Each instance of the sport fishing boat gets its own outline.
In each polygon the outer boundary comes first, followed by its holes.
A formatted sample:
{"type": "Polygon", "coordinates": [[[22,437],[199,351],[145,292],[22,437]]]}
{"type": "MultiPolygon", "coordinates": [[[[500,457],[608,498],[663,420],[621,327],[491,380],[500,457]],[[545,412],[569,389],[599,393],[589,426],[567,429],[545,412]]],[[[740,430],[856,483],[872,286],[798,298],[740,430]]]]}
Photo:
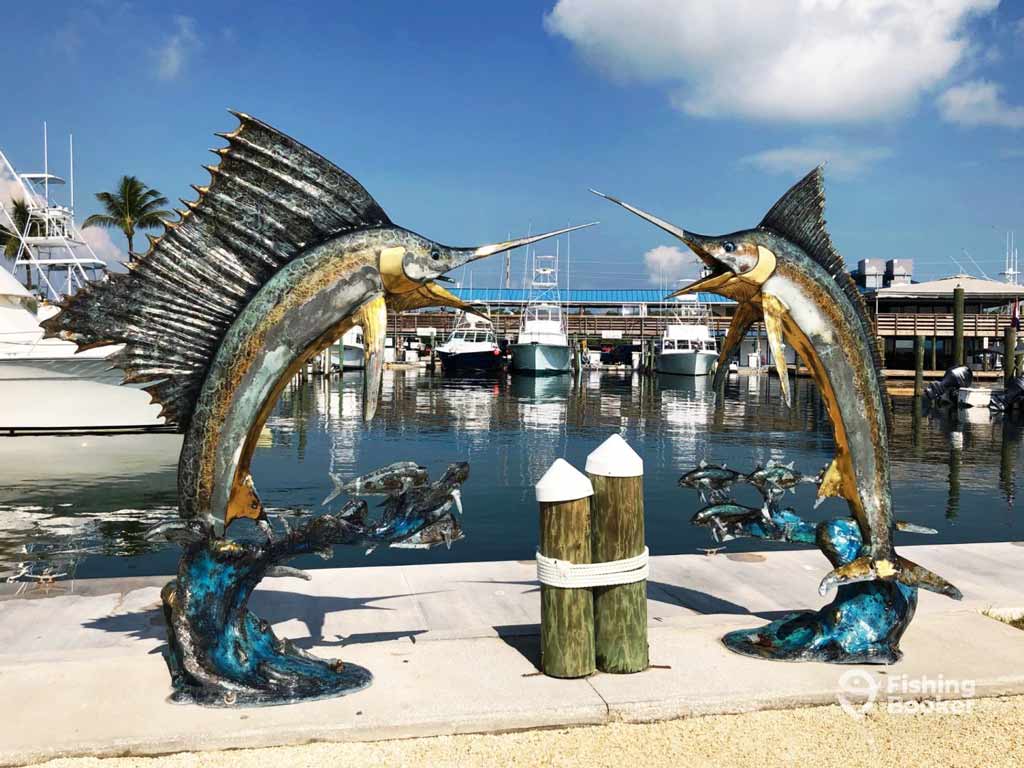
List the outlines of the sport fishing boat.
{"type": "Polygon", "coordinates": [[[707,321],[707,310],[699,305],[673,312],[670,320],[656,346],[655,355],[655,370],[660,373],[694,376],[707,376],[718,356],[717,343],[713,336],[707,321]]]}
{"type": "Polygon", "coordinates": [[[19,243],[14,264],[15,275],[23,267],[30,285],[34,284],[38,296],[21,284],[12,273],[0,267],[0,434],[160,430],[167,427],[159,409],[140,386],[119,386],[122,376],[109,359],[122,347],[106,346],[76,353],[76,344],[58,338],[44,339],[40,323],[59,311],[53,303],[105,274],[107,264],[97,257],[75,224],[73,210],[73,160],[70,206],[58,205],[50,200],[51,187],[64,185],[64,180],[49,173],[47,160],[45,172],[18,174],[0,150],[0,224],[19,243]],[[15,215],[13,202],[24,201],[24,214],[15,215]]]}
{"type": "Polygon", "coordinates": [[[522,326],[515,343],[511,345],[512,369],[517,372],[536,374],[552,374],[564,373],[570,371],[571,353],[560,305],[556,304],[543,303],[528,305],[525,311],[522,326]]]}
{"type": "Polygon", "coordinates": [[[525,309],[521,326],[516,342],[511,345],[512,370],[516,372],[532,374],[555,374],[568,372],[570,368],[571,353],[564,319],[558,295],[558,255],[553,256],[534,255],[534,276],[531,285],[531,298],[525,309]]]}
{"type": "Polygon", "coordinates": [[[455,327],[446,341],[437,347],[437,353],[444,371],[448,372],[461,371],[491,371],[500,369],[504,362],[490,319],[462,312],[458,317],[455,327]]]}
{"type": "Polygon", "coordinates": [[[356,370],[364,368],[364,349],[363,332],[361,326],[355,326],[345,332],[338,346],[332,348],[331,357],[331,362],[344,370],[356,370]],[[340,359],[339,356],[339,346],[340,348],[340,359]]]}

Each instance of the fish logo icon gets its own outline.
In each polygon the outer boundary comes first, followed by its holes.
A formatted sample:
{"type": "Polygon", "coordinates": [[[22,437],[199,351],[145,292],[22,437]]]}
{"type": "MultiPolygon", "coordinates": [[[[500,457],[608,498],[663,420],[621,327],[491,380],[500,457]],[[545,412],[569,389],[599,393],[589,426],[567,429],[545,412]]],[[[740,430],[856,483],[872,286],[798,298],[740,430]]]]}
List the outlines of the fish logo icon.
{"type": "Polygon", "coordinates": [[[856,719],[861,719],[872,710],[878,697],[880,684],[869,672],[859,669],[852,669],[843,673],[839,680],[839,689],[837,695],[838,703],[847,714],[856,719]]]}

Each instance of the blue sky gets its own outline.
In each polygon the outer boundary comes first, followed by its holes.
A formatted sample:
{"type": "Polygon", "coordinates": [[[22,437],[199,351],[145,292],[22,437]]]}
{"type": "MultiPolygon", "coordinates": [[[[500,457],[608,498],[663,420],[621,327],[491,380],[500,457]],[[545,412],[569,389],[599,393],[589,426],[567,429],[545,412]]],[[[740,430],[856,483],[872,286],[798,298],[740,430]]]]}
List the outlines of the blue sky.
{"type": "MultiPolygon", "coordinates": [[[[576,287],[643,287],[693,270],[677,245],[648,225],[586,192],[589,186],[617,195],[698,232],[717,233],[753,226],[788,185],[819,161],[827,160],[828,217],[834,240],[850,265],[865,257],[914,258],[918,279],[952,273],[965,248],[990,276],[1001,271],[1006,230],[1024,231],[1024,3],[1020,0],[724,0],[713,5],[697,0],[517,0],[499,3],[457,2],[303,3],[217,2],[158,4],[84,1],[46,6],[18,3],[4,10],[6,35],[5,110],[0,146],[23,172],[41,166],[41,122],[48,120],[54,171],[66,171],[66,133],[74,131],[79,219],[96,210],[90,193],[112,187],[121,174],[132,173],[172,198],[191,197],[190,183],[204,184],[215,132],[234,128],[227,106],[249,112],[293,135],[355,175],[398,223],[449,245],[489,242],[506,235],[600,218],[603,224],[574,238],[571,280],[576,287]]],[[[498,285],[500,265],[475,266],[474,286],[498,285]]],[[[516,254],[513,275],[521,280],[523,254],[516,254]]]]}

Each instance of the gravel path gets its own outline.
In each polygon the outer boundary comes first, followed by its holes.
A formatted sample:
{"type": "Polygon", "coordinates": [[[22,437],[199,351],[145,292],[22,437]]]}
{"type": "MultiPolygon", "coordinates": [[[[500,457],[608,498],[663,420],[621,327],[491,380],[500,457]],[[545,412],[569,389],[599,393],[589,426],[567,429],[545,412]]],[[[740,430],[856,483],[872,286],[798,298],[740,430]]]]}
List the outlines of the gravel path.
{"type": "Polygon", "coordinates": [[[43,764],[49,768],[219,768],[264,768],[281,765],[290,768],[367,768],[381,766],[457,766],[461,768],[500,766],[582,766],[586,768],[685,768],[703,766],[767,768],[774,766],[807,766],[815,768],[882,768],[886,766],[974,766],[989,768],[1024,765],[1024,697],[972,700],[969,713],[955,715],[941,714],[896,715],[875,712],[857,721],[837,706],[695,718],[648,724],[629,724],[491,735],[466,735],[370,743],[323,743],[300,746],[204,753],[182,753],[159,758],[61,759],[43,764]]]}

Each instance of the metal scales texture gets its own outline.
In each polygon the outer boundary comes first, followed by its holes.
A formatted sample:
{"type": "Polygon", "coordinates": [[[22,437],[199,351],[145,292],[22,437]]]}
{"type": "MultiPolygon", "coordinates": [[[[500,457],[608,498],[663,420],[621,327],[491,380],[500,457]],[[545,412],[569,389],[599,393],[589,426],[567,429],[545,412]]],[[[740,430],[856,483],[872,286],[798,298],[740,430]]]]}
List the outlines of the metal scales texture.
{"type": "MultiPolygon", "coordinates": [[[[785,193],[756,227],[720,236],[694,234],[626,203],[596,192],[683,241],[706,264],[708,275],[671,295],[709,290],[737,301],[738,309],[720,354],[718,371],[752,324],[763,320],[785,400],[789,404],[789,384],[784,343],[793,348],[812,375],[824,401],[835,438],[836,457],[819,477],[817,498],[840,497],[847,501],[853,520],[832,522],[812,538],[834,567],[818,589],[824,596],[832,586],[841,588],[834,602],[820,611],[804,615],[800,624],[773,625],[748,633],[749,645],[726,640],[731,648],[770,658],[847,662],[864,661],[891,662],[898,658],[898,637],[912,617],[916,588],[925,588],[959,600],[960,591],[939,576],[897,555],[893,543],[896,526],[892,510],[889,449],[890,405],[882,377],[879,352],[868,312],[825,227],[822,168],[816,168],[785,193]],[[866,633],[889,638],[890,651],[862,652],[856,642],[828,644],[828,651],[821,650],[819,635],[833,633],[830,624],[838,611],[848,620],[861,622],[866,633]]],[[[779,512],[772,508],[781,481],[797,483],[796,476],[777,469],[773,472],[756,471],[745,479],[765,493],[766,507],[755,530],[734,514],[727,524],[711,511],[701,520],[741,535],[777,536],[779,512]]],[[[726,498],[728,482],[710,486],[706,467],[682,484],[714,493],[713,501],[726,498]]],[[[724,379],[716,374],[716,386],[724,379]]]]}
{"type": "MultiPolygon", "coordinates": [[[[355,499],[280,536],[270,525],[249,469],[258,436],[281,391],[303,364],[357,324],[365,336],[364,419],[374,416],[381,386],[387,311],[436,306],[470,308],[435,282],[449,270],[568,230],[470,248],[444,246],[397,225],[354,178],[302,144],[249,115],[234,113],[241,123],[214,152],[221,162],[208,168],[212,180],[151,245],[146,255],[107,282],[90,284],[63,303],[60,313],[45,323],[46,333],[75,341],[81,349],[107,344],[125,345],[115,360],[129,382],[142,382],[184,437],[177,474],[180,521],[162,524],[151,532],[183,546],[177,578],[162,591],[169,632],[169,659],[177,700],[222,705],[279,703],[346,693],[366,686],[372,677],[365,669],[316,658],[275,637],[269,626],[246,608],[251,592],[265,575],[302,575],[280,563],[309,552],[328,555],[333,545],[426,547],[462,537],[454,509],[469,467],[455,464],[437,483],[428,486],[425,473],[383,468],[403,476],[380,486],[393,496],[382,520],[369,522],[364,502],[355,499]],[[246,518],[262,529],[263,543],[228,537],[229,527],[246,518]]],[[[372,483],[354,495],[371,495],[372,483]]]]}

